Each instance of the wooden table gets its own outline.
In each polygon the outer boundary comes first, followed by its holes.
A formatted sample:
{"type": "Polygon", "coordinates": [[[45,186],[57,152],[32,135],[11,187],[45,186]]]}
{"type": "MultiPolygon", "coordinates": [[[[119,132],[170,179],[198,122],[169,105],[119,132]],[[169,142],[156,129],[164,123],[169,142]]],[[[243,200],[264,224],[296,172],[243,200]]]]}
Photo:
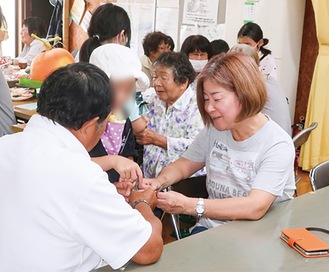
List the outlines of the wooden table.
{"type": "Polygon", "coordinates": [[[14,111],[14,113],[17,119],[21,119],[24,121],[28,121],[32,116],[32,115],[36,114],[36,110],[29,110],[17,108],[16,106],[32,103],[37,102],[37,100],[36,98],[32,98],[27,100],[21,101],[13,101],[14,111]]]}
{"type": "MultiPolygon", "coordinates": [[[[140,266],[133,263],[127,265],[125,271],[240,271],[259,271],[263,272],[270,271],[329,271],[329,257],[319,258],[304,258],[280,239],[280,230],[285,228],[318,227],[329,229],[329,214],[328,210],[329,198],[329,187],[301,196],[293,200],[284,202],[270,208],[267,214],[260,221],[234,221],[227,224],[187,238],[165,245],[162,257],[156,264],[148,266],[140,266]]],[[[329,235],[321,233],[315,234],[329,244],[329,235]]],[[[96,270],[98,272],[112,271],[110,267],[107,266],[96,270]]]]}

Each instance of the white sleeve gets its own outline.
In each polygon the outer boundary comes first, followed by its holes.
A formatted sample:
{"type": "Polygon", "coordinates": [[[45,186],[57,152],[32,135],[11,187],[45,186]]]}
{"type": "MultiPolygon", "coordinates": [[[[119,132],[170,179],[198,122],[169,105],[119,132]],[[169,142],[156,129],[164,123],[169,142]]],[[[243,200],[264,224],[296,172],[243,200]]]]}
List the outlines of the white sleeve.
{"type": "Polygon", "coordinates": [[[281,141],[276,144],[269,149],[264,155],[262,159],[261,164],[252,185],[252,189],[259,189],[270,193],[275,196],[280,197],[282,196],[284,191],[287,186],[293,187],[294,183],[293,176],[293,166],[295,155],[295,151],[292,142],[285,141],[281,141]]]}
{"type": "Polygon", "coordinates": [[[205,128],[201,130],[194,140],[189,146],[186,152],[181,156],[191,161],[198,162],[206,162],[206,158],[208,150],[209,140],[209,128],[205,127],[205,128]]]}
{"type": "Polygon", "coordinates": [[[132,209],[129,204],[127,204],[122,196],[118,194],[114,185],[107,181],[105,174],[104,172],[102,176],[96,177],[92,185],[89,190],[85,192],[84,196],[78,206],[78,210],[73,221],[72,232],[75,239],[88,246],[98,255],[103,259],[114,269],[118,269],[129,261],[149,239],[152,231],[152,227],[137,210],[132,209]]]}
{"type": "Polygon", "coordinates": [[[28,65],[31,65],[32,62],[35,57],[44,51],[45,51],[45,49],[44,45],[40,42],[36,43],[31,43],[31,45],[30,49],[27,53],[23,58],[27,60],[28,65]]]}

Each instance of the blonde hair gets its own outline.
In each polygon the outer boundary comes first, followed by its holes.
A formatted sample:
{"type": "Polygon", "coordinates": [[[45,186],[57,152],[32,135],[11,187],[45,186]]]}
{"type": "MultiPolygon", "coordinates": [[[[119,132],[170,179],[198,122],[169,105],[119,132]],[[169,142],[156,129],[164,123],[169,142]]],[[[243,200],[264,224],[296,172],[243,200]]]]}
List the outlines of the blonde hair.
{"type": "Polygon", "coordinates": [[[267,94],[266,87],[258,67],[253,59],[245,54],[237,52],[232,52],[212,58],[205,67],[199,76],[197,86],[197,100],[200,113],[206,126],[214,123],[205,109],[204,90],[204,83],[206,80],[210,80],[217,85],[227,90],[235,93],[241,106],[241,110],[236,119],[236,123],[242,121],[259,113],[263,108],[267,99],[267,94]]]}
{"type": "Polygon", "coordinates": [[[260,64],[260,60],[257,52],[255,48],[249,45],[245,44],[238,44],[234,46],[228,51],[231,52],[238,52],[243,53],[249,56],[254,59],[258,67],[260,64]]]}

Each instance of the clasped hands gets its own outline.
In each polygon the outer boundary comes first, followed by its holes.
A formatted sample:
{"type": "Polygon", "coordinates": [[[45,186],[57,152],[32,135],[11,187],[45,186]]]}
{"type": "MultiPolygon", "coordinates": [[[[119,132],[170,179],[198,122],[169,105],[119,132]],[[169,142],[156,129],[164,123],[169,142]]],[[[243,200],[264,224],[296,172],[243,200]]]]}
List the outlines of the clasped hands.
{"type": "Polygon", "coordinates": [[[156,206],[167,213],[176,214],[184,214],[189,204],[189,198],[179,193],[173,191],[163,192],[158,190],[162,187],[156,179],[140,179],[138,186],[138,191],[133,191],[136,186],[136,181],[128,181],[120,179],[119,182],[114,183],[117,189],[119,194],[123,195],[128,203],[132,204],[139,199],[143,199],[149,202],[153,210],[156,206]]]}

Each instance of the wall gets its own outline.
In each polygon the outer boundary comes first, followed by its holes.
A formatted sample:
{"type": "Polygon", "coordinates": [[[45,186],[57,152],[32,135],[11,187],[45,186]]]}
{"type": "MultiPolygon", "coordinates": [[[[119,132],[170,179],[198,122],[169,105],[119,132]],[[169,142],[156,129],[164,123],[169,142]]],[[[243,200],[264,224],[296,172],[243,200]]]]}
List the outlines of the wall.
{"type": "MultiPolygon", "coordinates": [[[[278,80],[290,102],[290,113],[293,121],[296,102],[296,98],[302,39],[305,5],[305,0],[260,0],[255,5],[255,22],[259,24],[263,30],[265,38],[270,40],[268,48],[272,50],[273,54],[277,61],[278,67],[278,80]]],[[[228,0],[226,11],[226,39],[230,46],[236,44],[238,30],[239,30],[243,23],[244,7],[244,0],[228,0]]]]}

